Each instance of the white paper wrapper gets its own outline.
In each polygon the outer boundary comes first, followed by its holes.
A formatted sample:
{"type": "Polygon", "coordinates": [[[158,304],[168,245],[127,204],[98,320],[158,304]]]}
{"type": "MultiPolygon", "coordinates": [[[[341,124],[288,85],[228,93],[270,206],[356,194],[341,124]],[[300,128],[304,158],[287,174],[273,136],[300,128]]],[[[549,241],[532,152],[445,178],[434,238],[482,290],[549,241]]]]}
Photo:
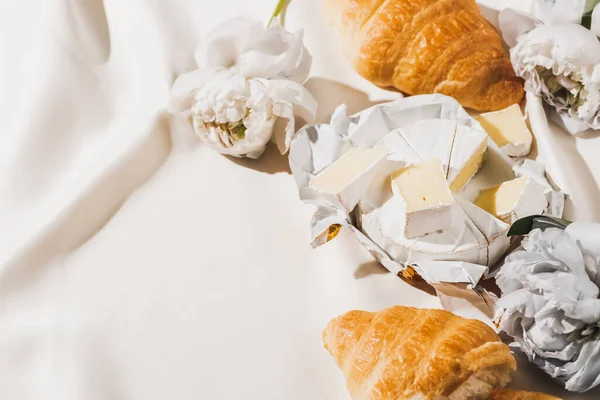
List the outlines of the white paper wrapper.
{"type": "Polygon", "coordinates": [[[168,110],[189,120],[198,136],[207,144],[221,153],[239,157],[258,158],[270,140],[274,140],[282,154],[287,151],[295,130],[294,115],[300,115],[306,122],[312,122],[316,114],[316,102],[310,93],[301,84],[307,77],[310,69],[311,57],[302,42],[302,32],[290,33],[276,23],[267,28],[258,23],[237,18],[224,22],[211,32],[195,54],[199,68],[180,76],[173,85],[168,110]],[[288,120],[285,130],[272,137],[273,130],[277,117],[288,120]]]}
{"type": "Polygon", "coordinates": [[[502,297],[496,305],[504,310],[499,327],[510,335],[529,359],[571,391],[586,391],[600,384],[600,264],[600,224],[575,222],[563,230],[551,228],[543,232],[538,229],[533,230],[522,242],[523,249],[508,256],[496,280],[502,291],[502,297]]]}
{"type": "Polygon", "coordinates": [[[573,134],[589,129],[600,129],[600,43],[594,33],[573,21],[578,14],[580,22],[584,5],[579,1],[570,1],[558,1],[551,6],[547,3],[539,3],[537,12],[546,22],[532,16],[509,9],[502,10],[499,15],[499,25],[505,41],[511,48],[511,61],[517,74],[525,79],[526,90],[542,97],[551,109],[551,116],[569,132],[573,134]]]}
{"type": "Polygon", "coordinates": [[[536,183],[544,188],[544,193],[546,197],[548,205],[542,214],[553,217],[562,218],[563,214],[565,202],[565,194],[561,191],[554,188],[547,179],[545,166],[537,161],[525,159],[520,165],[515,165],[513,168],[517,176],[526,176],[532,178],[536,183]]]}
{"type": "Polygon", "coordinates": [[[312,246],[316,247],[332,239],[340,228],[349,228],[354,232],[358,241],[382,264],[393,273],[404,273],[409,266],[429,283],[444,290],[438,293],[446,305],[470,303],[474,296],[478,299],[475,308],[484,309],[489,322],[493,314],[490,297],[485,301],[481,294],[473,291],[474,286],[489,272],[487,265],[493,265],[504,253],[510,244],[506,234],[509,226],[470,203],[480,190],[516,177],[512,169],[514,164],[492,141],[488,139],[488,172],[482,170],[455,200],[452,210],[452,227],[447,231],[436,232],[413,239],[405,239],[401,216],[406,214],[404,206],[397,196],[392,196],[389,187],[389,174],[408,165],[422,161],[411,149],[404,151],[397,130],[417,129],[415,133],[448,129],[472,129],[484,132],[478,122],[471,118],[454,99],[441,95],[422,95],[375,106],[349,117],[343,105],[334,112],[330,123],[306,127],[299,131],[292,142],[290,153],[290,164],[302,201],[319,206],[311,221],[312,246]],[[359,173],[354,180],[338,193],[326,193],[312,186],[310,181],[354,147],[370,148],[383,145],[389,148],[388,155],[359,173]]]}

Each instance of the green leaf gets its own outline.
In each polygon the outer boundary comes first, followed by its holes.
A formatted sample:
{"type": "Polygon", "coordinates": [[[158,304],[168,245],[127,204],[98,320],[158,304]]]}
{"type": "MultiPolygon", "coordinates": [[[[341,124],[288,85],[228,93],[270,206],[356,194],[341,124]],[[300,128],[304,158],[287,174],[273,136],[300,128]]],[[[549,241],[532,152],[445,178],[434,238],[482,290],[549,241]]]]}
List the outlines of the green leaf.
{"type": "Polygon", "coordinates": [[[538,215],[531,216],[525,217],[514,222],[508,231],[507,236],[521,235],[525,235],[537,228],[544,230],[550,228],[555,228],[564,229],[572,222],[562,219],[553,217],[538,215]]]}

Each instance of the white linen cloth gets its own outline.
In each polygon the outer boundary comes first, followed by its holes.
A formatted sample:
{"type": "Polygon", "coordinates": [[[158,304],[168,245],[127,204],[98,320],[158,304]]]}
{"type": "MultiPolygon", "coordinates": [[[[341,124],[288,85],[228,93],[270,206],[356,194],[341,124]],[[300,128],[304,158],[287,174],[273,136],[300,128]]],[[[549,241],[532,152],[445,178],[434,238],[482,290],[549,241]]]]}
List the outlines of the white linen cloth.
{"type": "MultiPolygon", "coordinates": [[[[321,344],[320,332],[330,318],[353,308],[375,310],[396,304],[439,308],[438,300],[388,274],[347,233],[315,252],[309,249],[307,227],[312,209],[300,202],[285,159],[273,147],[258,161],[231,160],[201,146],[192,132],[163,112],[174,77],[194,67],[193,51],[202,35],[223,19],[240,14],[266,22],[276,1],[140,0],[31,0],[2,3],[2,100],[0,111],[4,128],[0,138],[0,398],[5,399],[265,399],[348,399],[341,374],[321,344]]],[[[288,10],[287,23],[291,29],[304,27],[306,44],[313,55],[312,77],[307,85],[320,103],[318,119],[323,122],[340,102],[347,102],[352,113],[381,100],[395,98],[398,94],[379,89],[357,76],[342,57],[338,44],[323,22],[319,0],[297,0],[288,10]]],[[[564,171],[563,190],[573,180],[590,192],[575,202],[600,204],[600,139],[592,133],[572,138],[551,125],[550,136],[557,146],[544,148],[541,156],[551,171],[564,171]]],[[[523,364],[513,386],[553,392],[567,399],[590,398],[564,393],[543,374],[523,364]]],[[[591,207],[583,214],[572,208],[567,217],[600,219],[600,209],[591,207]]]]}

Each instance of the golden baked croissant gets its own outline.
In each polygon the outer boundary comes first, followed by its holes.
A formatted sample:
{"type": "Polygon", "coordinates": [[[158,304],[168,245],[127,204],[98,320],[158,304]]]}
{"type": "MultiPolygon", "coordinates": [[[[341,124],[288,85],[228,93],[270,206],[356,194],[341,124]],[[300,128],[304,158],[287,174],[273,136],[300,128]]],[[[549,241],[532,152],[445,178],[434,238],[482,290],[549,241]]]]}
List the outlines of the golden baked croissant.
{"type": "Polygon", "coordinates": [[[442,93],[453,97],[466,107],[482,111],[500,110],[520,101],[524,94],[523,81],[515,75],[508,55],[503,48],[501,37],[495,29],[481,14],[474,0],[324,0],[325,14],[340,36],[344,50],[354,67],[363,77],[380,86],[392,86],[409,95],[433,93],[442,93]]]}
{"type": "Polygon", "coordinates": [[[352,400],[449,399],[453,400],[476,399],[486,399],[494,388],[506,385],[510,379],[510,372],[516,369],[516,362],[508,347],[502,343],[494,331],[482,322],[463,318],[443,310],[423,309],[396,306],[377,312],[351,311],[330,321],[323,333],[324,344],[344,374],[352,400]]]}
{"type": "Polygon", "coordinates": [[[562,400],[562,399],[549,395],[542,393],[533,392],[521,391],[506,389],[495,389],[492,393],[488,400],[562,400]]]}

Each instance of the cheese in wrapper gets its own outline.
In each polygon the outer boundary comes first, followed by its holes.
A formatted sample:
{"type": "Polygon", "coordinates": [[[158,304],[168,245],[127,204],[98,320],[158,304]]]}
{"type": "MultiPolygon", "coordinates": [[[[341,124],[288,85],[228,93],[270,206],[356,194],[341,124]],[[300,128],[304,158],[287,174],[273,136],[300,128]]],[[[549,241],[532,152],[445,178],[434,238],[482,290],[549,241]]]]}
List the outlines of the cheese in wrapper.
{"type": "Polygon", "coordinates": [[[503,110],[481,114],[477,119],[490,137],[507,155],[514,157],[525,156],[530,153],[533,137],[526,125],[524,117],[519,106],[515,104],[503,110]]]}
{"type": "MultiPolygon", "coordinates": [[[[488,136],[479,123],[468,115],[453,98],[437,94],[417,96],[377,105],[349,117],[342,105],[334,112],[331,123],[305,127],[297,133],[290,146],[290,166],[298,187],[301,199],[318,207],[311,222],[312,246],[319,246],[332,239],[331,230],[350,229],[362,245],[393,274],[403,273],[410,265],[410,271],[444,291],[445,304],[465,304],[457,300],[449,301],[449,293],[460,296],[468,303],[477,298],[475,307],[485,308],[484,314],[491,318],[493,314],[491,302],[484,300],[484,291],[474,289],[481,278],[491,273],[490,267],[500,260],[510,245],[507,235],[509,225],[472,203],[480,191],[515,178],[514,164],[488,136]]],[[[543,196],[546,187],[540,189],[543,196]]]]}

